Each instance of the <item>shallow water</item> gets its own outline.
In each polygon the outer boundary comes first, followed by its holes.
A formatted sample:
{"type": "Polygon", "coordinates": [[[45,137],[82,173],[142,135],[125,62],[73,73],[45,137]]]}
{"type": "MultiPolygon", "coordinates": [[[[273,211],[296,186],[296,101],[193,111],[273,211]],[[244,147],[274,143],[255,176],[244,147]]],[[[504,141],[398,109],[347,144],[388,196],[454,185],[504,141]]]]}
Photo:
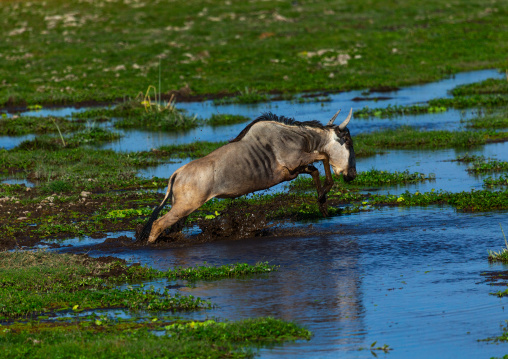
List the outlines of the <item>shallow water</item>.
{"type": "Polygon", "coordinates": [[[350,108],[358,109],[367,106],[372,107],[386,107],[390,105],[409,105],[443,97],[451,97],[447,92],[457,86],[485,80],[489,78],[503,79],[505,75],[495,70],[483,70],[479,71],[464,72],[440,81],[427,84],[407,87],[394,92],[372,93],[371,97],[383,96],[390,97],[390,99],[374,101],[351,101],[356,97],[365,97],[361,94],[364,90],[344,92],[330,95],[331,101],[323,103],[313,103],[297,104],[290,101],[278,101],[267,103],[244,105],[226,105],[216,106],[210,101],[199,103],[182,103],[178,106],[185,109],[190,113],[195,113],[204,118],[208,118],[213,114],[218,113],[241,114],[248,117],[254,118],[267,111],[278,113],[304,121],[317,119],[326,122],[339,108],[346,112],[350,108]],[[326,113],[331,113],[330,117],[326,113]]]}
{"type": "MultiPolygon", "coordinates": [[[[468,164],[451,161],[467,153],[477,155],[481,155],[503,161],[508,161],[508,142],[487,144],[474,149],[462,150],[449,149],[432,151],[428,150],[390,150],[378,155],[357,159],[357,171],[368,171],[372,169],[394,172],[402,172],[408,169],[410,173],[417,172],[427,175],[435,175],[435,180],[412,184],[392,186],[385,186],[368,188],[366,192],[386,193],[397,194],[407,190],[413,192],[417,190],[421,192],[427,192],[433,189],[454,192],[469,191],[473,189],[483,189],[483,179],[493,174],[475,175],[467,172],[468,164]]],[[[139,171],[139,176],[149,178],[153,177],[168,178],[177,169],[191,160],[187,159],[179,163],[164,164],[139,171]]],[[[266,193],[273,193],[285,191],[287,183],[283,183],[264,191],[266,193]]],[[[324,176],[322,163],[317,163],[316,166],[324,176]]],[[[165,188],[160,191],[165,193],[165,188]]]]}
{"type": "MultiPolygon", "coordinates": [[[[308,103],[300,104],[289,101],[277,101],[266,103],[225,105],[215,106],[211,101],[188,103],[180,103],[176,106],[202,118],[207,118],[216,113],[238,114],[254,119],[263,113],[270,111],[276,114],[294,118],[299,121],[316,120],[326,123],[339,108],[344,111],[337,121],[345,117],[348,109],[358,110],[366,106],[373,107],[385,107],[389,105],[409,105],[422,102],[441,97],[449,97],[448,91],[459,85],[471,83],[491,78],[503,78],[504,75],[495,70],[483,70],[470,72],[460,73],[451,78],[432,83],[404,88],[394,92],[384,93],[372,93],[371,97],[381,96],[391,97],[387,100],[369,101],[352,101],[356,97],[363,97],[362,91],[352,91],[329,95],[332,101],[323,103],[308,103]]],[[[246,122],[229,126],[203,126],[184,132],[155,132],[136,130],[115,130],[124,136],[119,140],[99,146],[100,148],[126,152],[139,151],[146,151],[165,145],[187,143],[197,141],[224,141],[234,138],[245,127],[246,122]]],[[[443,113],[435,113],[419,115],[402,116],[386,119],[375,118],[369,119],[354,119],[349,126],[352,135],[405,125],[410,125],[431,130],[445,129],[454,130],[462,128],[461,120],[467,120],[475,116],[475,110],[450,110],[443,113]]],[[[30,111],[22,114],[33,116],[67,116],[86,109],[85,108],[50,108],[37,111],[30,111]]],[[[0,137],[0,146],[9,149],[18,145],[23,139],[19,137],[4,137],[0,137]]]]}
{"type": "Polygon", "coordinates": [[[92,256],[110,254],[161,269],[204,264],[219,265],[238,262],[254,263],[260,261],[281,265],[279,271],[266,276],[244,279],[232,279],[210,282],[199,282],[195,288],[182,288],[181,292],[208,299],[218,305],[217,309],[181,315],[188,318],[201,319],[212,316],[234,320],[251,317],[270,316],[296,321],[315,333],[310,342],[299,342],[261,351],[261,358],[283,357],[328,358],[336,357],[357,358],[371,357],[369,351],[357,351],[377,341],[377,346],[388,344],[391,349],[390,358],[429,358],[429,349],[440,358],[471,358],[500,356],[508,352],[508,344],[498,345],[483,343],[476,340],[501,334],[500,325],[504,324],[506,299],[500,299],[488,294],[503,288],[482,283],[481,272],[493,270],[507,270],[507,266],[488,264],[487,249],[497,250],[504,244],[498,222],[508,228],[507,212],[492,212],[485,214],[458,213],[451,208],[434,207],[424,208],[385,208],[378,211],[338,217],[320,221],[315,227],[322,229],[339,229],[341,234],[315,236],[304,238],[262,238],[214,243],[170,250],[159,249],[120,253],[89,252],[92,256]]]}
{"type": "MultiPolygon", "coordinates": [[[[254,263],[264,261],[280,265],[280,270],[267,276],[196,283],[196,287],[179,288],[180,292],[208,299],[219,306],[213,310],[179,314],[187,318],[202,319],[213,317],[235,320],[249,317],[270,316],[298,322],[313,331],[314,337],[308,342],[291,343],[260,351],[261,358],[363,358],[373,356],[368,349],[374,341],[378,347],[386,344],[394,350],[387,354],[390,358],[471,358],[501,356],[508,353],[508,344],[488,344],[477,340],[502,334],[500,327],[504,323],[506,298],[499,299],[488,294],[503,288],[482,283],[481,272],[495,270],[508,270],[508,266],[487,263],[487,249],[498,250],[504,245],[499,223],[508,228],[508,211],[474,214],[457,212],[449,207],[432,206],[427,208],[390,208],[331,218],[313,223],[317,235],[307,237],[261,238],[226,241],[170,250],[150,249],[101,252],[88,248],[106,239],[71,239],[62,243],[82,248],[94,256],[112,255],[160,269],[204,264],[219,265],[240,262],[254,263]]],[[[351,102],[352,98],[360,95],[360,91],[332,95],[332,102],[324,105],[280,102],[250,106],[214,106],[209,103],[179,104],[203,117],[215,112],[243,114],[254,118],[266,110],[303,120],[328,117],[338,108],[382,107],[391,104],[405,105],[447,96],[446,91],[459,84],[473,82],[492,77],[502,77],[497,72],[488,70],[463,74],[437,83],[407,88],[384,96],[392,96],[392,100],[373,102],[351,102]]],[[[435,173],[436,180],[428,183],[386,188],[373,188],[368,191],[397,193],[405,191],[440,189],[454,192],[482,188],[482,178],[469,175],[466,171],[467,165],[449,161],[466,152],[457,150],[423,151],[395,151],[357,161],[357,171],[379,170],[435,173]]],[[[103,147],[123,151],[148,150],[163,144],[183,143],[198,140],[218,141],[235,137],[245,124],[217,128],[203,127],[181,134],[126,131],[124,139],[103,147]]],[[[354,120],[351,124],[351,133],[369,132],[376,129],[409,124],[428,129],[458,129],[463,125],[459,122],[472,116],[471,110],[388,119],[354,120]]],[[[508,143],[499,143],[479,147],[468,152],[508,161],[508,143]]],[[[167,164],[140,172],[144,176],[168,177],[183,163],[167,164]]],[[[107,237],[133,236],[133,232],[118,232],[107,237]]],[[[156,286],[167,286],[167,281],[149,282],[156,286]]],[[[0,138],[0,148],[6,143],[12,139],[0,138]]],[[[283,190],[282,184],[273,190],[283,190]]]]}
{"type": "MultiPolygon", "coordinates": [[[[184,132],[156,132],[133,130],[111,129],[123,135],[121,139],[98,146],[102,149],[110,149],[121,152],[147,151],[165,145],[183,144],[198,141],[227,141],[233,139],[241,132],[248,122],[226,126],[203,126],[184,132]]],[[[408,125],[428,130],[455,130],[464,129],[463,122],[475,117],[477,111],[473,110],[462,111],[456,110],[450,110],[444,113],[431,113],[427,114],[402,116],[391,118],[353,119],[349,126],[352,135],[399,127],[403,125],[408,125]]],[[[316,117],[324,123],[336,112],[330,109],[316,117]]],[[[353,109],[362,109],[354,105],[353,109]]],[[[285,113],[277,110],[277,114],[285,113]]],[[[252,117],[252,119],[256,118],[260,113],[252,117]]],[[[304,120],[297,117],[296,120],[304,120]]],[[[344,114],[343,119],[348,114],[344,114]]]]}

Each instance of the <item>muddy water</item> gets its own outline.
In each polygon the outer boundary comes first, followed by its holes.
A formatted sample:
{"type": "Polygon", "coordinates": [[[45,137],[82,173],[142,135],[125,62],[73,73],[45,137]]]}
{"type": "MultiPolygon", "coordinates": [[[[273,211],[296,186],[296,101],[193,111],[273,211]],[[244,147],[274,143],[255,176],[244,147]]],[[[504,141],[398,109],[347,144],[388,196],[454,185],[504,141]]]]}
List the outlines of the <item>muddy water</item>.
{"type": "Polygon", "coordinates": [[[214,265],[242,262],[268,261],[282,266],[279,271],[263,277],[197,283],[196,288],[180,288],[181,292],[210,299],[218,308],[197,313],[181,314],[188,318],[199,319],[214,317],[233,320],[250,317],[271,316],[296,321],[314,332],[312,340],[261,350],[261,358],[299,357],[304,358],[363,358],[372,356],[367,349],[374,341],[380,346],[387,344],[392,348],[389,358],[429,358],[429,352],[436,353],[438,358],[474,358],[500,356],[508,352],[508,345],[487,344],[476,340],[500,334],[500,325],[504,324],[506,299],[500,299],[488,294],[503,288],[486,284],[479,273],[495,270],[507,270],[506,266],[488,264],[487,249],[498,249],[504,244],[498,222],[508,229],[507,212],[480,214],[457,213],[451,208],[430,207],[426,208],[386,208],[379,211],[332,218],[314,225],[316,229],[339,229],[341,234],[294,238],[266,238],[216,243],[171,250],[150,250],[120,253],[89,252],[93,256],[110,254],[164,269],[180,266],[200,265],[204,262],[214,265]]]}

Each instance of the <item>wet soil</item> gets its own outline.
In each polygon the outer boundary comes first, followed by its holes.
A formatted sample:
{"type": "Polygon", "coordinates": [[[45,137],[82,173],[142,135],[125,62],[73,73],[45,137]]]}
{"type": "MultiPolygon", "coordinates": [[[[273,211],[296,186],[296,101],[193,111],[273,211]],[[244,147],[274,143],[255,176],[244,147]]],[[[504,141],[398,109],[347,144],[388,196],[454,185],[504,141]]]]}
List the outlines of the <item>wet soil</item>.
{"type": "MultiPolygon", "coordinates": [[[[122,218],[99,218],[99,223],[93,222],[89,224],[98,228],[95,232],[87,233],[88,238],[103,240],[87,246],[75,246],[65,243],[66,239],[75,238],[78,234],[62,229],[47,235],[40,229],[42,224],[51,223],[64,226],[86,221],[104,212],[104,206],[109,205],[113,196],[115,204],[114,208],[132,208],[134,203],[138,206],[157,206],[163,198],[163,194],[147,195],[133,191],[99,197],[100,192],[90,193],[73,200],[57,194],[49,195],[43,199],[32,190],[21,185],[22,190],[18,194],[14,195],[15,199],[0,201],[0,209],[4,215],[0,217],[0,226],[15,226],[14,232],[2,235],[0,239],[0,250],[11,250],[17,248],[31,248],[39,246],[50,248],[59,248],[67,252],[82,253],[87,250],[104,250],[111,251],[127,249],[152,248],[179,248],[202,243],[271,236],[304,236],[317,233],[312,224],[295,226],[295,222],[301,219],[297,213],[267,218],[268,214],[272,214],[296,200],[303,201],[290,194],[278,196],[268,202],[254,206],[241,200],[231,202],[225,209],[221,211],[221,215],[211,219],[198,218],[185,224],[183,233],[164,233],[155,244],[148,244],[144,241],[138,241],[135,232],[139,233],[144,224],[134,224],[134,220],[140,219],[145,223],[149,216],[141,216],[122,218]],[[106,233],[132,231],[132,236],[126,235],[111,237],[106,233]]],[[[328,206],[336,206],[341,203],[336,200],[328,200],[328,206]]],[[[323,234],[340,233],[336,230],[326,230],[323,234]]],[[[302,199],[311,202],[315,199],[302,199]]]]}

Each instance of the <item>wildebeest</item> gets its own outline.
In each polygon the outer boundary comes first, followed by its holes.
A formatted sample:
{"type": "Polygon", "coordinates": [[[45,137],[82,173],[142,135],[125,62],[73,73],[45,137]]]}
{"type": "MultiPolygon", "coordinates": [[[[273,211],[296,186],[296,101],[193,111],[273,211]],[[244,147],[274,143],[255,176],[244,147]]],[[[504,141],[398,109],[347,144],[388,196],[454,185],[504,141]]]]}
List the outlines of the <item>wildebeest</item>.
{"type": "Polygon", "coordinates": [[[330,168],[330,164],[336,175],[342,174],[347,182],[356,177],[356,165],[352,139],[347,127],[352,115],[352,108],[347,118],[338,126],[332,125],[340,110],[332,118],[326,126],[317,121],[298,122],[292,119],[270,113],[263,114],[244,128],[236,138],[204,157],[190,162],[175,171],[170,178],[166,194],[162,202],[153,212],[137,239],[142,240],[148,238],[148,243],[154,243],[162,232],[172,226],[181,226],[188,215],[212,198],[233,198],[256,191],[266,189],[282,182],[294,179],[300,174],[305,173],[312,175],[317,190],[320,212],[327,217],[326,195],[334,184],[330,168]],[[323,161],[326,178],[323,187],[320,182],[319,171],[311,164],[317,161],[323,161]],[[171,210],[161,218],[157,219],[159,212],[170,198],[172,205],[171,210]]]}

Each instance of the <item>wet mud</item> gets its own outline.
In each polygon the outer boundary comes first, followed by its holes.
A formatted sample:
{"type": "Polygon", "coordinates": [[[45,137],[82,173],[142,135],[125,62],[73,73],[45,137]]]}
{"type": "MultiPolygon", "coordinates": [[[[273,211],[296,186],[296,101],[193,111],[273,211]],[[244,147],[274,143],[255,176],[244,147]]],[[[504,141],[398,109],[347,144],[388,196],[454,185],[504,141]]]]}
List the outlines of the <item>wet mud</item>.
{"type": "MultiPolygon", "coordinates": [[[[0,217],[0,225],[11,226],[16,223],[19,229],[14,231],[10,236],[1,236],[0,241],[0,250],[43,247],[68,252],[81,253],[91,250],[106,251],[110,252],[148,248],[181,248],[203,243],[240,240],[246,238],[291,236],[296,237],[316,234],[316,229],[312,223],[301,223],[299,213],[286,213],[274,218],[274,214],[296,198],[290,194],[278,196],[254,207],[243,200],[232,201],[213,219],[198,218],[183,224],[183,232],[167,231],[161,235],[156,243],[152,244],[136,239],[149,216],[118,218],[100,218],[88,224],[98,229],[86,235],[92,243],[77,246],[68,243],[68,239],[76,238],[77,234],[62,229],[50,234],[41,233],[41,225],[52,223],[63,226],[85,221],[96,216],[111,199],[110,196],[98,197],[101,192],[89,193],[76,199],[71,200],[62,195],[53,194],[40,201],[36,201],[37,196],[32,189],[21,185],[24,189],[12,199],[0,201],[0,208],[6,216],[0,217]],[[122,231],[127,234],[110,236],[122,231]],[[79,213],[79,218],[72,218],[75,213],[79,213]],[[144,223],[133,224],[135,219],[144,223]],[[272,219],[267,217],[272,214],[272,219]]],[[[143,203],[151,207],[158,204],[164,194],[158,194],[155,199],[133,191],[125,193],[115,199],[115,208],[130,208],[135,203],[143,203]]],[[[337,229],[329,230],[321,230],[322,234],[332,234],[341,232],[337,229]]],[[[341,203],[336,200],[328,200],[328,206],[337,206],[341,203]]]]}

